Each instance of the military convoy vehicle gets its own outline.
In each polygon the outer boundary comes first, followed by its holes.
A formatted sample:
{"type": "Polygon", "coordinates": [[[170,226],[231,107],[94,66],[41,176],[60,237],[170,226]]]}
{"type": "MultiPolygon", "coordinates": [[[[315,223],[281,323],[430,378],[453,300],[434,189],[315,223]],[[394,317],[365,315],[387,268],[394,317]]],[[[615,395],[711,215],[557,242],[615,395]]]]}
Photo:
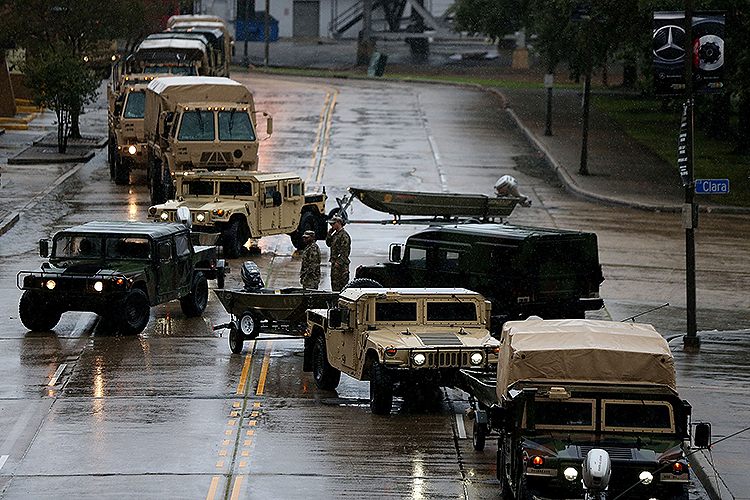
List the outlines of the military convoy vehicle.
{"type": "Polygon", "coordinates": [[[370,407],[374,414],[389,414],[392,408],[393,395],[406,392],[424,383],[451,386],[460,368],[471,368],[495,371],[499,342],[490,335],[490,303],[477,293],[459,288],[430,289],[396,288],[355,288],[359,285],[373,286],[371,282],[354,280],[340,295],[335,307],[327,309],[312,309],[307,311],[308,329],[305,340],[303,370],[312,371],[316,386],[327,391],[336,388],[342,372],[356,379],[370,381],[370,407]]]}
{"type": "Polygon", "coordinates": [[[599,309],[604,305],[598,290],[603,277],[598,258],[597,237],[592,233],[488,223],[482,224],[458,224],[434,225],[408,237],[405,244],[392,244],[390,248],[390,262],[356,268],[356,277],[373,280],[386,287],[463,287],[479,292],[493,303],[493,321],[500,323],[533,315],[549,318],[584,318],[585,311],[599,309]]]}
{"type": "Polygon", "coordinates": [[[154,76],[142,75],[129,75],[122,83],[117,90],[108,90],[110,106],[108,116],[108,161],[110,169],[110,177],[119,185],[125,185],[129,183],[131,169],[145,169],[147,165],[147,154],[144,127],[145,101],[145,89],[154,76]]]}
{"type": "Polygon", "coordinates": [[[190,210],[193,231],[205,233],[220,233],[225,257],[235,258],[246,251],[245,243],[250,239],[279,234],[289,234],[295,247],[300,249],[304,246],[302,235],[307,229],[315,231],[318,239],[324,239],[327,231],[325,209],[326,193],[305,194],[305,185],[300,177],[293,173],[268,173],[227,170],[215,172],[204,171],[176,172],[173,177],[175,181],[176,198],[165,203],[151,206],[148,211],[149,219],[159,222],[175,222],[179,207],[186,207],[190,210]]]}
{"type": "Polygon", "coordinates": [[[207,304],[208,290],[207,279],[216,279],[220,288],[224,287],[225,262],[218,258],[218,249],[214,246],[193,246],[189,229],[183,224],[157,224],[142,222],[91,222],[57,232],[51,241],[44,239],[40,241],[40,256],[50,259],[34,271],[20,271],[17,276],[17,285],[23,292],[19,305],[19,315],[24,326],[35,331],[54,329],[65,311],[89,311],[100,315],[110,328],[124,334],[138,334],[149,324],[150,307],[179,298],[183,313],[187,316],[201,316],[207,304]]]}
{"type": "MultiPolygon", "coordinates": [[[[463,386],[474,398],[474,448],[482,450],[488,432],[495,431],[498,435],[497,473],[505,498],[524,500],[533,498],[601,500],[605,498],[687,500],[690,474],[686,452],[691,443],[691,405],[680,398],[676,389],[674,361],[667,342],[651,325],[588,320],[533,320],[506,322],[502,330],[496,376],[462,371],[463,386]]],[[[696,424],[694,445],[707,447],[711,438],[709,424],[696,424]]]]}
{"type": "MultiPolygon", "coordinates": [[[[144,125],[148,154],[148,173],[152,204],[159,204],[174,198],[174,188],[172,174],[177,172],[203,170],[216,171],[234,169],[251,171],[257,170],[259,139],[256,132],[256,112],[252,94],[245,86],[228,78],[212,77],[157,78],[147,86],[144,125]]],[[[272,134],[272,118],[264,112],[267,118],[266,133],[272,134]]]]}

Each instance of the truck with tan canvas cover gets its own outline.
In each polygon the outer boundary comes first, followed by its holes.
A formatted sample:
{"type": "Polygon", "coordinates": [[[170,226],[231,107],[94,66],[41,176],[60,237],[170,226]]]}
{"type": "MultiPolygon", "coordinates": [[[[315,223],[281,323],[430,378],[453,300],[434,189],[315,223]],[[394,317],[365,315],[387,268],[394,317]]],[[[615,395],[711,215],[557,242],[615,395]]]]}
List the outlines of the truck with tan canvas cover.
{"type": "Polygon", "coordinates": [[[213,172],[201,170],[174,173],[176,195],[174,200],[149,207],[148,218],[158,222],[175,222],[179,207],[187,207],[190,211],[193,232],[220,233],[225,257],[234,258],[245,252],[247,239],[279,234],[289,234],[295,247],[300,248],[304,247],[302,235],[307,230],[314,230],[318,239],[324,239],[327,231],[325,209],[326,193],[305,193],[305,183],[296,173],[272,173],[229,170],[213,172]]]}
{"type": "Polygon", "coordinates": [[[472,368],[486,372],[494,372],[499,344],[490,334],[490,304],[481,294],[461,288],[378,288],[368,280],[353,280],[339,295],[338,303],[328,309],[312,309],[307,312],[308,329],[305,342],[303,371],[312,371],[316,386],[330,391],[338,386],[341,373],[370,382],[370,407],[374,414],[390,414],[394,394],[434,394],[434,387],[453,386],[460,368],[472,368]]]}
{"type": "MultiPolygon", "coordinates": [[[[532,320],[505,322],[500,337],[500,350],[495,380],[467,371],[462,372],[464,389],[472,395],[474,424],[474,447],[481,451],[489,431],[498,433],[497,472],[505,498],[524,500],[534,498],[599,500],[609,498],[687,500],[690,475],[687,456],[691,435],[691,406],[678,396],[673,357],[666,341],[651,325],[590,320],[532,320]]],[[[700,432],[696,431],[696,445],[705,446],[709,439],[706,424],[700,424],[700,432]]]]}
{"type": "MultiPolygon", "coordinates": [[[[253,171],[258,169],[258,150],[259,140],[256,128],[256,112],[252,93],[243,85],[229,78],[217,77],[166,77],[153,80],[146,89],[144,127],[148,150],[148,174],[152,205],[162,203],[174,197],[173,173],[198,170],[217,171],[230,170],[253,171]]],[[[266,129],[268,135],[272,134],[272,118],[264,112],[267,118],[266,129]]]]}

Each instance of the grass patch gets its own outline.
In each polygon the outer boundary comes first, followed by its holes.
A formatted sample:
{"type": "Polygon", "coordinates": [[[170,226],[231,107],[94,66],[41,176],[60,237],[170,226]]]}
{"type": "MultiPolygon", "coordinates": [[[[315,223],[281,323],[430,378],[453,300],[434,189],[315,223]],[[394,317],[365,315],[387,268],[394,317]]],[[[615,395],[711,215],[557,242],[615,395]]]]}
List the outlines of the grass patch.
{"type": "MultiPolygon", "coordinates": [[[[617,94],[597,94],[592,96],[592,104],[616,121],[626,133],[654,151],[662,158],[677,168],[678,140],[681,111],[663,111],[661,100],[645,98],[641,96],[617,94]]],[[[750,158],[733,152],[736,145],[733,140],[722,140],[710,137],[697,121],[694,128],[694,179],[730,179],[730,193],[721,195],[697,195],[696,199],[698,203],[709,201],[713,203],[750,207],[750,158]]]]}

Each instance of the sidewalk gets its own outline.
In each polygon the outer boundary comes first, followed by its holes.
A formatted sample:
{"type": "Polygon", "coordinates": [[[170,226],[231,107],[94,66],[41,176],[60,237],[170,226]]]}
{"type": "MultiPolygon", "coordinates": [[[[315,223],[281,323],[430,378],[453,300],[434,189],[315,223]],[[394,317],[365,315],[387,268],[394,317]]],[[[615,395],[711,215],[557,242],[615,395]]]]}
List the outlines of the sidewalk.
{"type": "MultiPolygon", "coordinates": [[[[591,110],[588,169],[591,175],[578,175],[581,147],[581,92],[556,90],[554,94],[552,136],[544,136],[546,117],[546,91],[542,88],[531,90],[507,89],[499,91],[510,113],[534,145],[545,154],[568,189],[580,196],[600,202],[652,210],[679,211],[684,201],[684,193],[677,170],[623,134],[620,128],[595,109],[591,110]]],[[[702,345],[699,353],[684,352],[679,341],[672,342],[678,369],[678,385],[686,391],[681,395],[693,403],[695,419],[713,423],[715,441],[747,426],[747,403],[750,392],[747,369],[748,332],[731,332],[731,338],[703,332],[701,336],[702,345]],[[717,376],[707,381],[701,375],[714,372],[717,376]]],[[[19,215],[62,183],[79,168],[80,163],[45,163],[29,165],[8,165],[7,158],[16,155],[46,134],[54,131],[54,112],[32,120],[28,131],[10,131],[0,136],[0,235],[12,227],[19,215]]],[[[712,451],[712,460],[717,472],[712,469],[706,454],[698,454],[695,463],[716,486],[719,496],[706,486],[712,499],[750,499],[750,461],[745,453],[750,443],[750,432],[719,443],[712,451]]],[[[356,55],[356,42],[329,43],[276,42],[272,44],[269,59],[274,66],[334,69],[353,66],[356,55]]],[[[506,57],[483,61],[468,58],[462,63],[450,57],[458,53],[477,53],[488,49],[480,44],[455,43],[433,47],[425,64],[435,67],[465,65],[464,69],[480,68],[484,65],[509,65],[506,57]]],[[[378,43],[389,49],[389,63],[410,63],[410,56],[404,43],[378,43]]],[[[263,43],[252,42],[247,45],[250,64],[263,65],[263,43]]],[[[711,205],[712,210],[748,214],[749,210],[711,205]]],[[[241,42],[237,47],[236,64],[242,60],[244,47],[241,42]]],[[[88,113],[107,113],[103,108],[88,113]]]]}

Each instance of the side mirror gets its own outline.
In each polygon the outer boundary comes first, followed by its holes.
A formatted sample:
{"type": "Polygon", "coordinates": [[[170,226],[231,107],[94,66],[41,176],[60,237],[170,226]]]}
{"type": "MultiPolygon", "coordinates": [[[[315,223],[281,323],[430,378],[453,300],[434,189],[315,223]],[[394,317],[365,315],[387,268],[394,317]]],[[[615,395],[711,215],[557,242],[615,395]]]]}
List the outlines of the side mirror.
{"type": "Polygon", "coordinates": [[[392,243],[389,248],[389,258],[390,262],[396,263],[400,263],[403,257],[403,252],[404,244],[392,243]]]}
{"type": "Polygon", "coordinates": [[[269,136],[273,134],[273,119],[271,115],[266,114],[266,132],[269,136]]]}
{"type": "Polygon", "coordinates": [[[337,329],[341,328],[342,320],[342,312],[340,308],[336,308],[328,310],[328,324],[330,328],[337,329]]]}
{"type": "Polygon", "coordinates": [[[49,240],[47,239],[40,239],[39,242],[39,253],[41,257],[46,258],[49,256],[49,240]]]}
{"type": "Polygon", "coordinates": [[[695,430],[693,442],[695,447],[699,449],[708,449],[711,445],[711,423],[702,422],[695,425],[695,430]]]}

